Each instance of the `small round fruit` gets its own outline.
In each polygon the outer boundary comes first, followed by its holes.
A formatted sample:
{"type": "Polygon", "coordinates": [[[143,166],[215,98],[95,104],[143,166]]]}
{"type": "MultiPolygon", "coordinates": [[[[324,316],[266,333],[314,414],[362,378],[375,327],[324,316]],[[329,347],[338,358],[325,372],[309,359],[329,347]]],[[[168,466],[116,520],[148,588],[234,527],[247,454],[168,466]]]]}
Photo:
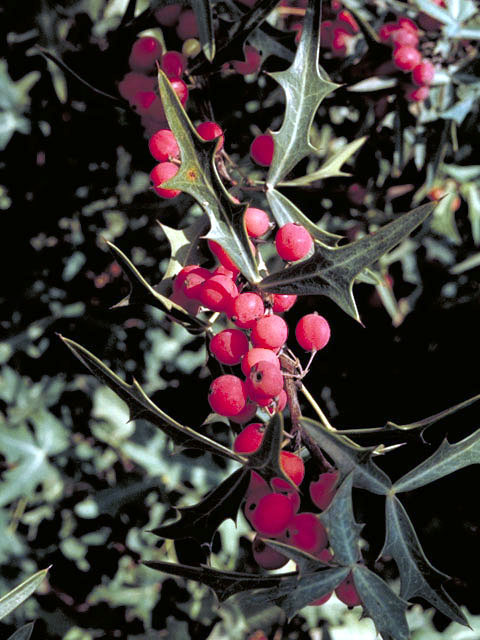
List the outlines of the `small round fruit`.
{"type": "Polygon", "coordinates": [[[240,363],[243,356],[249,351],[249,344],[247,336],[241,331],[236,329],[225,329],[214,336],[210,343],[210,350],[213,356],[221,363],[232,366],[240,363]]]}
{"type": "Polygon", "coordinates": [[[252,543],[252,548],[254,559],[262,568],[271,570],[280,568],[288,562],[288,558],[269,546],[257,535],[256,535],[252,543]]]}
{"type": "Polygon", "coordinates": [[[309,491],[312,501],[319,509],[324,510],[328,507],[334,497],[339,475],[337,470],[330,471],[320,474],[318,480],[310,483],[309,491]]]}
{"type": "Polygon", "coordinates": [[[336,587],[335,592],[336,596],[344,603],[349,607],[357,606],[363,604],[355,587],[352,573],[350,573],[345,580],[336,587]]]}
{"type": "Polygon", "coordinates": [[[412,72],[412,79],[414,83],[419,86],[427,86],[431,85],[434,79],[435,73],[435,68],[433,64],[427,60],[423,60],[420,64],[415,67],[412,72]]]}
{"type": "Polygon", "coordinates": [[[253,327],[258,319],[264,316],[265,310],[263,300],[258,294],[251,292],[246,292],[241,294],[236,298],[235,298],[229,311],[232,321],[239,327],[243,329],[249,329],[253,327]]]}
{"type": "Polygon", "coordinates": [[[258,348],[254,347],[248,351],[242,360],[241,365],[242,372],[247,376],[248,376],[252,367],[257,363],[261,361],[267,361],[275,365],[280,371],[280,361],[276,354],[270,349],[258,348]]]}
{"type": "Polygon", "coordinates": [[[280,493],[288,497],[292,504],[294,515],[298,512],[300,505],[301,500],[298,491],[293,488],[287,481],[282,478],[273,478],[271,482],[272,487],[276,493],[280,493]]]}
{"type": "Polygon", "coordinates": [[[265,167],[269,167],[273,159],[274,151],[274,141],[271,135],[266,134],[255,137],[250,147],[250,154],[253,160],[258,164],[265,167]]]}
{"type": "Polygon", "coordinates": [[[269,315],[258,319],[252,329],[251,338],[252,344],[256,347],[277,350],[281,348],[286,342],[288,334],[288,326],[283,318],[277,315],[269,315]]]}
{"type": "Polygon", "coordinates": [[[391,36],[391,40],[395,46],[400,47],[417,47],[419,39],[418,35],[410,29],[404,28],[399,28],[393,32],[391,36]]]}
{"type": "Polygon", "coordinates": [[[220,244],[213,240],[208,240],[208,245],[210,250],[217,258],[221,264],[223,266],[234,273],[236,277],[240,271],[230,256],[223,248],[220,244]]]}
{"type": "Polygon", "coordinates": [[[179,167],[173,163],[167,162],[163,162],[155,166],[150,174],[150,178],[153,184],[153,189],[161,198],[172,199],[178,196],[181,192],[179,189],[167,189],[160,187],[160,185],[172,178],[178,173],[179,167]]]}
{"type": "Polygon", "coordinates": [[[243,454],[247,454],[255,452],[260,447],[263,437],[265,425],[262,423],[251,423],[244,428],[236,437],[233,444],[233,448],[236,453],[243,454]]]}
{"type": "Polygon", "coordinates": [[[170,83],[180,101],[183,107],[187,103],[189,93],[188,88],[184,81],[178,78],[171,78],[170,83]]]}
{"type": "Polygon", "coordinates": [[[290,452],[285,451],[281,451],[280,456],[280,461],[281,467],[285,473],[296,486],[298,486],[302,483],[305,473],[305,467],[302,458],[290,452]]]}
{"type": "Polygon", "coordinates": [[[227,374],[218,377],[211,382],[208,400],[213,411],[222,416],[234,416],[242,411],[245,407],[247,399],[247,395],[245,385],[241,379],[233,375],[227,374]]]}
{"type": "Polygon", "coordinates": [[[308,604],[311,606],[320,606],[324,604],[329,600],[333,593],[333,591],[332,591],[319,598],[318,598],[310,603],[308,604]]]}
{"type": "Polygon", "coordinates": [[[211,121],[207,121],[199,124],[196,128],[197,132],[202,139],[207,140],[212,140],[216,138],[220,138],[218,145],[218,151],[222,149],[224,144],[224,137],[222,128],[216,123],[211,121]]]}
{"type": "Polygon", "coordinates": [[[307,351],[317,351],[323,349],[329,341],[331,333],[328,321],[322,316],[316,313],[304,315],[297,324],[295,332],[297,341],[301,347],[307,351]]]}
{"type": "Polygon", "coordinates": [[[273,294],[273,311],[277,313],[285,312],[291,309],[295,303],[297,299],[297,295],[293,294],[273,294]]]}
{"type": "Polygon", "coordinates": [[[393,56],[393,61],[396,67],[404,72],[408,71],[412,71],[416,66],[420,64],[422,58],[420,52],[415,48],[411,46],[400,46],[394,51],[393,56]]]}
{"type": "Polygon", "coordinates": [[[279,229],[275,237],[275,244],[278,255],[284,260],[289,261],[296,261],[305,257],[311,249],[313,245],[313,240],[310,234],[303,226],[296,223],[288,223],[279,229]]]}
{"type": "Polygon", "coordinates": [[[413,102],[422,102],[428,97],[429,93],[429,86],[421,86],[419,87],[412,87],[406,91],[406,96],[407,100],[413,102]]]}
{"type": "Polygon", "coordinates": [[[251,515],[251,519],[252,525],[259,534],[270,536],[276,536],[282,534],[288,525],[293,515],[293,509],[291,501],[285,495],[276,493],[270,493],[260,498],[256,508],[251,515]]]}
{"type": "Polygon", "coordinates": [[[230,421],[241,425],[246,423],[253,419],[256,413],[258,407],[256,403],[252,403],[248,398],[245,407],[242,411],[234,416],[229,416],[230,421]]]}
{"type": "Polygon", "coordinates": [[[238,289],[232,279],[226,276],[219,275],[208,278],[203,285],[200,291],[199,299],[203,306],[213,311],[222,312],[226,312],[230,307],[234,298],[238,296],[238,289]]]}
{"type": "Polygon", "coordinates": [[[283,376],[280,369],[276,365],[266,361],[259,361],[251,368],[247,382],[247,387],[250,397],[255,400],[258,397],[272,398],[278,395],[283,388],[284,382],[283,376]]]}
{"type": "Polygon", "coordinates": [[[176,139],[173,133],[170,129],[161,129],[152,135],[149,141],[149,149],[152,156],[159,162],[166,162],[173,158],[180,158],[180,150],[176,139]]]}
{"type": "Polygon", "coordinates": [[[196,38],[198,35],[198,26],[196,18],[194,11],[190,10],[185,10],[180,14],[177,25],[176,30],[178,37],[182,40],[186,40],[192,38],[196,38]]]}
{"type": "Polygon", "coordinates": [[[194,58],[200,53],[202,49],[201,44],[198,39],[194,38],[189,38],[185,40],[182,46],[182,52],[185,57],[190,58],[194,58]]]}
{"type": "Polygon", "coordinates": [[[162,55],[161,64],[162,69],[168,78],[174,78],[178,79],[182,76],[186,66],[186,62],[185,58],[183,54],[176,51],[168,51],[162,55]]]}
{"type": "Polygon", "coordinates": [[[312,554],[318,552],[327,546],[328,540],[326,529],[314,513],[302,512],[293,517],[286,530],[283,537],[286,542],[308,553],[312,554]]]}
{"type": "Polygon", "coordinates": [[[249,237],[259,237],[265,234],[270,228],[270,219],[267,213],[263,210],[254,207],[250,207],[246,209],[244,216],[246,230],[249,237]]]}
{"type": "Polygon", "coordinates": [[[182,8],[181,4],[171,4],[157,9],[154,13],[155,18],[160,25],[170,27],[174,26],[177,22],[181,12],[182,8]]]}
{"type": "Polygon", "coordinates": [[[238,73],[242,75],[249,75],[255,73],[259,68],[262,60],[261,56],[256,48],[250,45],[246,45],[244,51],[245,59],[244,61],[236,60],[232,61],[232,65],[235,70],[238,73]]]}
{"type": "Polygon", "coordinates": [[[133,71],[126,74],[119,83],[118,88],[120,95],[126,100],[132,103],[135,95],[139,92],[148,91],[153,91],[155,84],[153,78],[138,72],[133,72],[133,71]]]}
{"type": "Polygon", "coordinates": [[[136,71],[149,71],[154,66],[155,62],[162,54],[162,46],[159,40],[151,36],[145,36],[140,38],[133,44],[129,58],[129,66],[136,71]]]}

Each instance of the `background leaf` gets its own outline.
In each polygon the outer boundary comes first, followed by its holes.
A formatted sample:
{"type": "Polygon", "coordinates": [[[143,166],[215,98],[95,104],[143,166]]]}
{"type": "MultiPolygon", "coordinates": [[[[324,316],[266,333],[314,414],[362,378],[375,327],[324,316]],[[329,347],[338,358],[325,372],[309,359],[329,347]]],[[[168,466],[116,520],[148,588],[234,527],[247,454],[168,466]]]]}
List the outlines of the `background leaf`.
{"type": "Polygon", "coordinates": [[[212,62],[215,56],[215,39],[213,25],[212,8],[210,0],[192,0],[192,8],[194,11],[198,26],[199,38],[202,45],[202,49],[208,61],[212,62]]]}
{"type": "Polygon", "coordinates": [[[49,566],[48,568],[37,572],[25,580],[12,590],[0,598],[0,619],[5,617],[25,601],[31,595],[32,595],[45,578],[50,568],[49,566]]]}

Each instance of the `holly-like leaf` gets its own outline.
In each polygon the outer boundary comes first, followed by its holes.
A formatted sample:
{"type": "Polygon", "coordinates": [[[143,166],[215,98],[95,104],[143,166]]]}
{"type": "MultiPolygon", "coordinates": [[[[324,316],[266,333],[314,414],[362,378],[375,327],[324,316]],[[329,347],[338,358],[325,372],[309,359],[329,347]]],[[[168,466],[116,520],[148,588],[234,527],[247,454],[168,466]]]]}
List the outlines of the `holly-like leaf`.
{"type": "Polygon", "coordinates": [[[149,399],[138,382],[134,378],[132,384],[126,383],[100,360],[81,345],[69,339],[59,336],[66,345],[72,352],[90,371],[94,375],[116,393],[129,407],[130,419],[144,418],[164,432],[180,449],[195,448],[217,454],[240,462],[244,462],[243,458],[232,451],[190,428],[182,425],[165,413],[149,399]]]}
{"type": "Polygon", "coordinates": [[[341,432],[328,431],[319,423],[311,419],[302,417],[300,421],[302,427],[314,441],[322,449],[332,458],[340,472],[341,476],[345,477],[352,473],[353,486],[364,489],[376,494],[387,495],[391,486],[391,480],[371,459],[375,447],[369,448],[361,447],[349,442],[341,436],[341,432]]]}
{"type": "Polygon", "coordinates": [[[319,35],[321,3],[316,0],[311,0],[306,10],[301,37],[293,63],[287,70],[270,74],[281,86],[285,94],[285,113],[282,125],[278,131],[272,133],[275,142],[273,159],[267,175],[267,187],[272,187],[278,183],[306,156],[317,151],[310,141],[310,131],[313,119],[322,100],[339,86],[330,81],[325,71],[318,65],[319,53],[319,35]]]}
{"type": "Polygon", "coordinates": [[[240,504],[244,497],[250,480],[250,474],[247,469],[243,468],[237,470],[212,491],[200,502],[193,506],[178,508],[181,517],[171,524],[163,525],[151,531],[160,538],[175,539],[193,538],[202,543],[210,544],[214,534],[222,522],[230,518],[235,522],[240,504]]]}
{"type": "Polygon", "coordinates": [[[249,205],[236,204],[226,190],[218,175],[214,158],[219,139],[205,141],[199,136],[183,108],[167,77],[162,70],[158,70],[158,83],[162,102],[169,125],[174,134],[181,152],[181,165],[177,175],[161,185],[169,189],[178,189],[191,195],[208,215],[210,222],[210,230],[205,237],[218,242],[234,261],[247,280],[252,283],[258,282],[260,278],[244,225],[244,214],[249,205]]]}
{"type": "Polygon", "coordinates": [[[344,177],[352,175],[341,170],[342,165],[348,161],[365,142],[368,137],[364,136],[345,145],[325,161],[321,167],[314,172],[286,182],[279,183],[279,186],[304,186],[320,180],[332,177],[344,177]]]}
{"type": "Polygon", "coordinates": [[[208,327],[207,323],[191,314],[180,306],[158,292],[147,282],[133,264],[121,250],[113,244],[107,241],[109,248],[122,269],[131,286],[130,294],[112,308],[117,308],[137,304],[147,304],[159,309],[164,312],[177,322],[189,330],[197,332],[204,332],[208,327]]]}
{"type": "Polygon", "coordinates": [[[35,573],[9,592],[0,598],[0,620],[5,617],[25,601],[29,597],[32,595],[45,578],[50,568],[50,567],[35,573]]]}
{"type": "Polygon", "coordinates": [[[428,458],[398,480],[393,485],[392,492],[397,493],[414,490],[426,485],[465,467],[475,464],[480,464],[480,429],[466,438],[454,444],[449,444],[446,438],[441,444],[437,450],[428,458]]]}
{"type": "Polygon", "coordinates": [[[386,502],[385,520],[386,524],[386,532],[385,543],[379,556],[391,556],[397,564],[400,575],[401,587],[400,596],[406,600],[412,597],[421,597],[435,607],[445,615],[460,624],[468,624],[460,609],[444,590],[442,585],[448,577],[434,568],[425,556],[412,523],[403,506],[396,496],[388,495],[386,502]]]}
{"type": "Polygon", "coordinates": [[[7,640],[29,640],[33,631],[34,626],[34,622],[25,625],[15,631],[7,640]]]}
{"type": "Polygon", "coordinates": [[[292,560],[296,563],[299,576],[310,574],[325,568],[328,565],[317,557],[311,555],[305,551],[274,539],[263,539],[264,543],[285,556],[292,560]]]}
{"type": "Polygon", "coordinates": [[[253,574],[217,570],[206,567],[197,567],[160,561],[145,561],[143,564],[155,570],[159,571],[172,575],[199,582],[206,585],[213,591],[220,602],[224,601],[233,595],[246,590],[252,590],[262,588],[278,588],[278,585],[285,583],[290,584],[298,579],[298,574],[294,573],[272,576],[260,576],[253,574]]]}
{"type": "Polygon", "coordinates": [[[377,575],[362,565],[357,565],[352,568],[353,580],[366,615],[371,618],[377,631],[384,640],[407,640],[410,636],[406,616],[407,602],[397,596],[387,584],[377,575]]]}
{"type": "Polygon", "coordinates": [[[316,242],[314,255],[308,259],[297,263],[283,270],[265,277],[257,286],[262,290],[270,293],[307,295],[324,295],[328,297],[353,318],[360,321],[352,290],[354,281],[361,271],[373,263],[398,244],[426,219],[437,204],[432,202],[404,214],[375,232],[347,245],[333,248],[316,242]]]}
{"type": "Polygon", "coordinates": [[[290,222],[298,223],[307,229],[314,239],[328,246],[336,246],[343,237],[324,230],[319,227],[314,223],[297,207],[284,195],[275,189],[269,189],[266,193],[268,202],[277,225],[280,227],[290,222]]]}
{"type": "Polygon", "coordinates": [[[341,565],[349,566],[358,562],[360,558],[359,535],[364,525],[356,523],[354,518],[352,500],[352,491],[353,475],[351,472],[336,490],[335,495],[331,503],[325,511],[320,515],[320,519],[325,526],[330,544],[334,552],[335,561],[341,565]]]}
{"type": "Polygon", "coordinates": [[[191,6],[195,14],[198,26],[199,38],[205,56],[209,62],[212,62],[215,56],[215,41],[213,25],[212,8],[210,0],[192,0],[191,6]]]}
{"type": "Polygon", "coordinates": [[[468,206],[468,215],[473,239],[476,246],[480,246],[480,192],[478,187],[475,183],[470,183],[464,186],[464,191],[468,206]]]}

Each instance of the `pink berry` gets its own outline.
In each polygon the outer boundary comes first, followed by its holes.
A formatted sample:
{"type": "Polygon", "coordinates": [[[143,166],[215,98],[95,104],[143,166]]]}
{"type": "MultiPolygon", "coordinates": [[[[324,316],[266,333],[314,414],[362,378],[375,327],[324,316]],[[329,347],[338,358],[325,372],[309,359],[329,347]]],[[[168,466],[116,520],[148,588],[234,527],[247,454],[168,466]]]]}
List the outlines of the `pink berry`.
{"type": "Polygon", "coordinates": [[[169,51],[162,55],[161,65],[162,69],[169,78],[173,78],[180,79],[186,67],[186,61],[184,56],[180,52],[174,51],[169,51]]]}
{"type": "Polygon", "coordinates": [[[205,281],[201,288],[199,298],[203,306],[213,311],[224,312],[229,308],[233,300],[238,294],[238,290],[232,279],[226,276],[219,275],[211,277],[205,281]]]}
{"type": "Polygon", "coordinates": [[[271,135],[265,134],[255,137],[250,147],[250,154],[253,160],[259,165],[267,167],[271,165],[274,153],[274,141],[271,135]]]}
{"type": "Polygon", "coordinates": [[[307,351],[317,351],[323,349],[327,344],[330,338],[330,328],[329,324],[325,318],[316,313],[306,315],[301,318],[296,327],[296,339],[300,346],[307,351]]]}
{"type": "Polygon", "coordinates": [[[210,278],[211,276],[210,272],[206,269],[199,267],[197,269],[193,270],[186,275],[183,285],[183,290],[187,298],[199,301],[200,299],[201,292],[204,282],[210,278]]]}
{"type": "Polygon", "coordinates": [[[182,8],[181,4],[173,4],[157,9],[154,13],[155,18],[160,25],[172,27],[176,24],[180,15],[182,8]]]}
{"type": "Polygon", "coordinates": [[[178,305],[182,307],[186,310],[193,315],[197,315],[200,306],[198,302],[199,301],[191,300],[187,297],[183,291],[179,290],[174,290],[169,298],[173,302],[178,305]]]}
{"type": "Polygon", "coordinates": [[[258,319],[264,316],[265,310],[263,300],[258,294],[251,292],[247,292],[239,295],[238,297],[234,299],[230,310],[229,311],[233,321],[237,326],[243,329],[249,329],[253,327],[258,319]]]}
{"type": "Polygon", "coordinates": [[[173,133],[170,129],[161,129],[152,136],[149,141],[149,149],[152,156],[159,162],[165,162],[173,158],[180,158],[180,150],[178,146],[177,141],[173,133]]]}
{"type": "Polygon", "coordinates": [[[130,102],[133,102],[134,97],[137,93],[145,91],[153,91],[155,84],[155,82],[153,78],[137,72],[129,72],[123,77],[118,86],[119,93],[122,97],[130,102]]]}
{"type": "Polygon", "coordinates": [[[414,21],[408,18],[404,17],[400,17],[398,20],[398,24],[399,28],[406,29],[410,29],[413,33],[418,33],[418,28],[414,21]]]}
{"type": "Polygon", "coordinates": [[[256,321],[251,334],[251,340],[254,346],[274,350],[280,349],[286,342],[288,334],[288,327],[284,319],[276,314],[263,317],[256,321]]]}
{"type": "Polygon", "coordinates": [[[311,236],[307,230],[303,226],[296,223],[288,223],[279,229],[275,237],[275,244],[278,255],[283,259],[287,261],[295,261],[304,258],[309,252],[314,244],[311,236]]]}
{"type": "Polygon", "coordinates": [[[273,311],[278,313],[285,312],[291,309],[295,303],[297,299],[297,295],[293,294],[273,294],[273,311]]]}
{"type": "Polygon", "coordinates": [[[278,395],[282,389],[284,384],[283,376],[280,369],[273,363],[266,361],[258,361],[251,369],[246,384],[250,397],[254,400],[259,397],[272,398],[278,395]]]}
{"type": "Polygon", "coordinates": [[[421,56],[420,52],[416,49],[410,46],[400,46],[394,51],[393,56],[393,61],[396,67],[403,71],[410,71],[414,69],[421,61],[421,56]]]}
{"type": "Polygon", "coordinates": [[[212,275],[223,275],[235,280],[236,276],[233,271],[230,270],[226,268],[222,265],[217,266],[212,273],[212,275]]]}
{"type": "Polygon", "coordinates": [[[265,234],[270,228],[270,219],[267,213],[263,210],[253,207],[248,207],[246,210],[244,215],[245,225],[248,236],[253,237],[259,237],[265,234]]]}
{"type": "Polygon", "coordinates": [[[289,499],[292,504],[293,512],[295,514],[298,512],[300,505],[301,500],[298,491],[293,488],[287,481],[282,478],[272,478],[271,484],[275,492],[276,493],[280,493],[284,495],[289,499]]]}
{"type": "Polygon", "coordinates": [[[347,54],[347,50],[348,44],[352,37],[350,33],[346,29],[339,27],[335,28],[334,25],[333,31],[333,35],[332,42],[331,46],[332,54],[337,57],[343,57],[347,54]]]}
{"type": "Polygon", "coordinates": [[[198,35],[198,27],[196,18],[195,13],[191,10],[185,10],[179,15],[178,23],[176,28],[176,32],[178,36],[181,40],[186,40],[190,38],[196,38],[198,35]]]}
{"type": "Polygon", "coordinates": [[[309,491],[312,501],[319,509],[324,510],[329,506],[335,494],[336,485],[338,481],[338,471],[331,471],[320,474],[318,480],[310,483],[309,491]]]}
{"type": "Polygon", "coordinates": [[[407,28],[401,28],[394,31],[391,35],[391,40],[396,46],[409,47],[417,47],[419,39],[417,33],[407,28]]]}
{"type": "Polygon", "coordinates": [[[353,607],[362,604],[361,600],[357,591],[354,584],[353,576],[351,572],[344,581],[338,585],[335,591],[336,596],[345,604],[350,607],[353,607]]]}
{"type": "Polygon", "coordinates": [[[236,437],[233,444],[233,448],[236,453],[243,454],[248,454],[257,451],[261,444],[263,437],[264,429],[265,425],[261,423],[253,423],[246,426],[236,437]]]}
{"type": "Polygon", "coordinates": [[[265,480],[256,472],[252,471],[251,473],[249,486],[246,493],[245,499],[244,514],[248,521],[252,524],[252,514],[256,509],[261,498],[266,495],[271,493],[271,489],[265,480]]]}
{"type": "Polygon", "coordinates": [[[249,75],[257,72],[260,67],[262,58],[257,49],[250,45],[246,45],[244,49],[245,61],[236,60],[232,61],[232,66],[236,72],[242,75],[249,75]]]}
{"type": "Polygon", "coordinates": [[[176,78],[170,79],[170,83],[180,101],[183,107],[187,103],[189,93],[188,88],[184,81],[180,79],[176,78]]]}
{"type": "Polygon", "coordinates": [[[252,403],[248,398],[244,409],[240,412],[234,416],[229,417],[230,421],[239,424],[243,424],[253,419],[256,413],[257,409],[257,404],[252,403]]]}
{"type": "Polygon", "coordinates": [[[179,195],[181,191],[177,189],[169,189],[161,188],[160,185],[172,178],[178,173],[179,167],[173,163],[167,162],[162,162],[154,167],[150,174],[150,178],[153,184],[154,191],[162,198],[171,199],[179,195]]]}
{"type": "Polygon", "coordinates": [[[148,71],[154,66],[155,62],[162,54],[162,44],[155,38],[150,36],[146,36],[140,38],[133,44],[129,58],[129,66],[133,69],[139,71],[148,71]]]}
{"type": "Polygon", "coordinates": [[[409,89],[407,89],[406,96],[407,100],[414,102],[422,102],[428,97],[429,93],[429,86],[421,86],[419,87],[412,87],[409,89]]]}
{"type": "Polygon", "coordinates": [[[216,123],[211,121],[203,122],[196,127],[197,133],[205,140],[212,140],[216,138],[220,138],[218,146],[218,151],[222,149],[224,144],[224,137],[222,128],[216,123]]]}
{"type": "Polygon", "coordinates": [[[360,29],[357,22],[353,16],[349,11],[345,10],[341,10],[337,16],[337,20],[351,35],[358,33],[360,29]]]}
{"type": "Polygon", "coordinates": [[[333,592],[329,592],[323,596],[319,598],[318,598],[310,603],[309,602],[310,606],[320,606],[326,603],[330,598],[332,596],[333,592]]]}
{"type": "Polygon", "coordinates": [[[215,241],[211,240],[208,240],[208,245],[211,251],[217,258],[222,265],[236,275],[239,273],[239,269],[233,261],[228,253],[224,250],[222,246],[215,241]]]}
{"type": "Polygon", "coordinates": [[[314,513],[303,512],[305,513],[300,513],[293,517],[288,526],[283,537],[286,542],[311,554],[318,552],[327,546],[328,540],[326,529],[314,513]]]}
{"type": "Polygon", "coordinates": [[[295,485],[299,486],[303,481],[305,470],[304,464],[302,458],[290,452],[282,451],[280,455],[280,463],[282,468],[285,473],[292,481],[295,485]]]}
{"type": "Polygon", "coordinates": [[[241,368],[243,373],[248,376],[252,367],[257,363],[261,361],[267,361],[275,365],[280,369],[280,362],[278,358],[275,354],[271,349],[259,348],[251,348],[243,358],[241,364],[241,368]]]}
{"type": "Polygon", "coordinates": [[[381,41],[385,43],[389,41],[392,35],[399,27],[398,23],[388,22],[383,25],[379,30],[378,34],[381,41]]]}
{"type": "Polygon", "coordinates": [[[277,411],[280,412],[284,410],[287,404],[287,400],[288,400],[287,394],[284,389],[282,389],[279,394],[277,400],[277,411]]]}
{"type": "Polygon", "coordinates": [[[262,568],[271,570],[280,568],[288,562],[288,558],[283,555],[271,547],[270,547],[257,535],[253,541],[252,545],[253,555],[255,560],[262,568]]]}
{"type": "Polygon", "coordinates": [[[251,515],[251,523],[258,533],[269,536],[276,536],[282,534],[288,525],[293,515],[293,510],[291,501],[284,494],[270,493],[260,498],[256,508],[251,515]]]}
{"type": "Polygon", "coordinates": [[[214,379],[210,387],[208,401],[213,411],[222,416],[234,416],[239,413],[244,409],[247,399],[247,395],[245,386],[242,380],[235,375],[226,374],[214,379]]]}
{"type": "Polygon", "coordinates": [[[427,60],[423,60],[420,64],[415,67],[412,72],[412,79],[415,84],[419,86],[427,86],[432,84],[435,74],[435,69],[433,64],[427,60]]]}
{"type": "Polygon", "coordinates": [[[225,329],[214,336],[210,343],[210,350],[213,356],[221,363],[232,366],[240,363],[243,356],[248,352],[249,346],[248,339],[242,331],[235,329],[225,329]]]}
{"type": "Polygon", "coordinates": [[[173,283],[173,291],[181,291],[185,292],[187,277],[192,273],[198,273],[202,277],[202,281],[211,276],[210,272],[206,269],[203,268],[198,265],[187,265],[181,269],[181,270],[176,276],[173,283]]]}

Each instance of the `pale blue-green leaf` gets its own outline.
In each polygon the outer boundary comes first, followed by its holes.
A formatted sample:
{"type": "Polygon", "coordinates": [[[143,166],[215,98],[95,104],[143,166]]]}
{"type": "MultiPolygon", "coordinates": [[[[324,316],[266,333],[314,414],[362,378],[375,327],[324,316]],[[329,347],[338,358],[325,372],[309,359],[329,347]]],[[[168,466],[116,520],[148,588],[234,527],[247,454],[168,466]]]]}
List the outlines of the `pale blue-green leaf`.
{"type": "Polygon", "coordinates": [[[480,264],[480,253],[475,253],[464,260],[458,263],[449,269],[450,274],[458,275],[465,272],[478,267],[480,264]]]}
{"type": "Polygon", "coordinates": [[[30,595],[32,595],[45,578],[50,568],[49,566],[47,569],[41,570],[29,577],[16,587],[0,598],[0,619],[2,619],[24,602],[30,595]]]}
{"type": "Polygon", "coordinates": [[[452,120],[458,124],[458,126],[462,124],[466,116],[471,112],[473,105],[477,102],[478,98],[474,96],[471,96],[459,101],[451,107],[440,114],[440,118],[447,120],[452,120]]]}
{"type": "Polygon", "coordinates": [[[479,188],[475,183],[470,183],[463,186],[462,190],[466,198],[468,206],[468,215],[471,227],[472,237],[476,246],[480,245],[480,193],[479,188]]]}
{"type": "Polygon", "coordinates": [[[477,28],[473,27],[465,27],[459,29],[454,36],[459,39],[470,39],[475,40],[480,39],[480,27],[477,28]]]}
{"type": "Polygon", "coordinates": [[[33,631],[34,624],[33,622],[25,625],[18,629],[10,636],[9,636],[8,640],[29,640],[33,631]]]}
{"type": "Polygon", "coordinates": [[[470,181],[475,180],[480,177],[480,165],[469,165],[465,166],[449,164],[442,165],[442,171],[462,184],[470,181]]]}
{"type": "Polygon", "coordinates": [[[449,193],[439,202],[434,211],[431,221],[431,226],[432,230],[441,235],[446,237],[456,245],[461,245],[461,238],[455,220],[455,212],[452,208],[452,203],[457,194],[453,193],[449,193]]]}
{"type": "Polygon", "coordinates": [[[458,22],[454,19],[446,9],[442,8],[436,4],[431,0],[416,0],[416,3],[420,10],[439,21],[443,24],[449,25],[454,27],[458,26],[458,22]]]}

